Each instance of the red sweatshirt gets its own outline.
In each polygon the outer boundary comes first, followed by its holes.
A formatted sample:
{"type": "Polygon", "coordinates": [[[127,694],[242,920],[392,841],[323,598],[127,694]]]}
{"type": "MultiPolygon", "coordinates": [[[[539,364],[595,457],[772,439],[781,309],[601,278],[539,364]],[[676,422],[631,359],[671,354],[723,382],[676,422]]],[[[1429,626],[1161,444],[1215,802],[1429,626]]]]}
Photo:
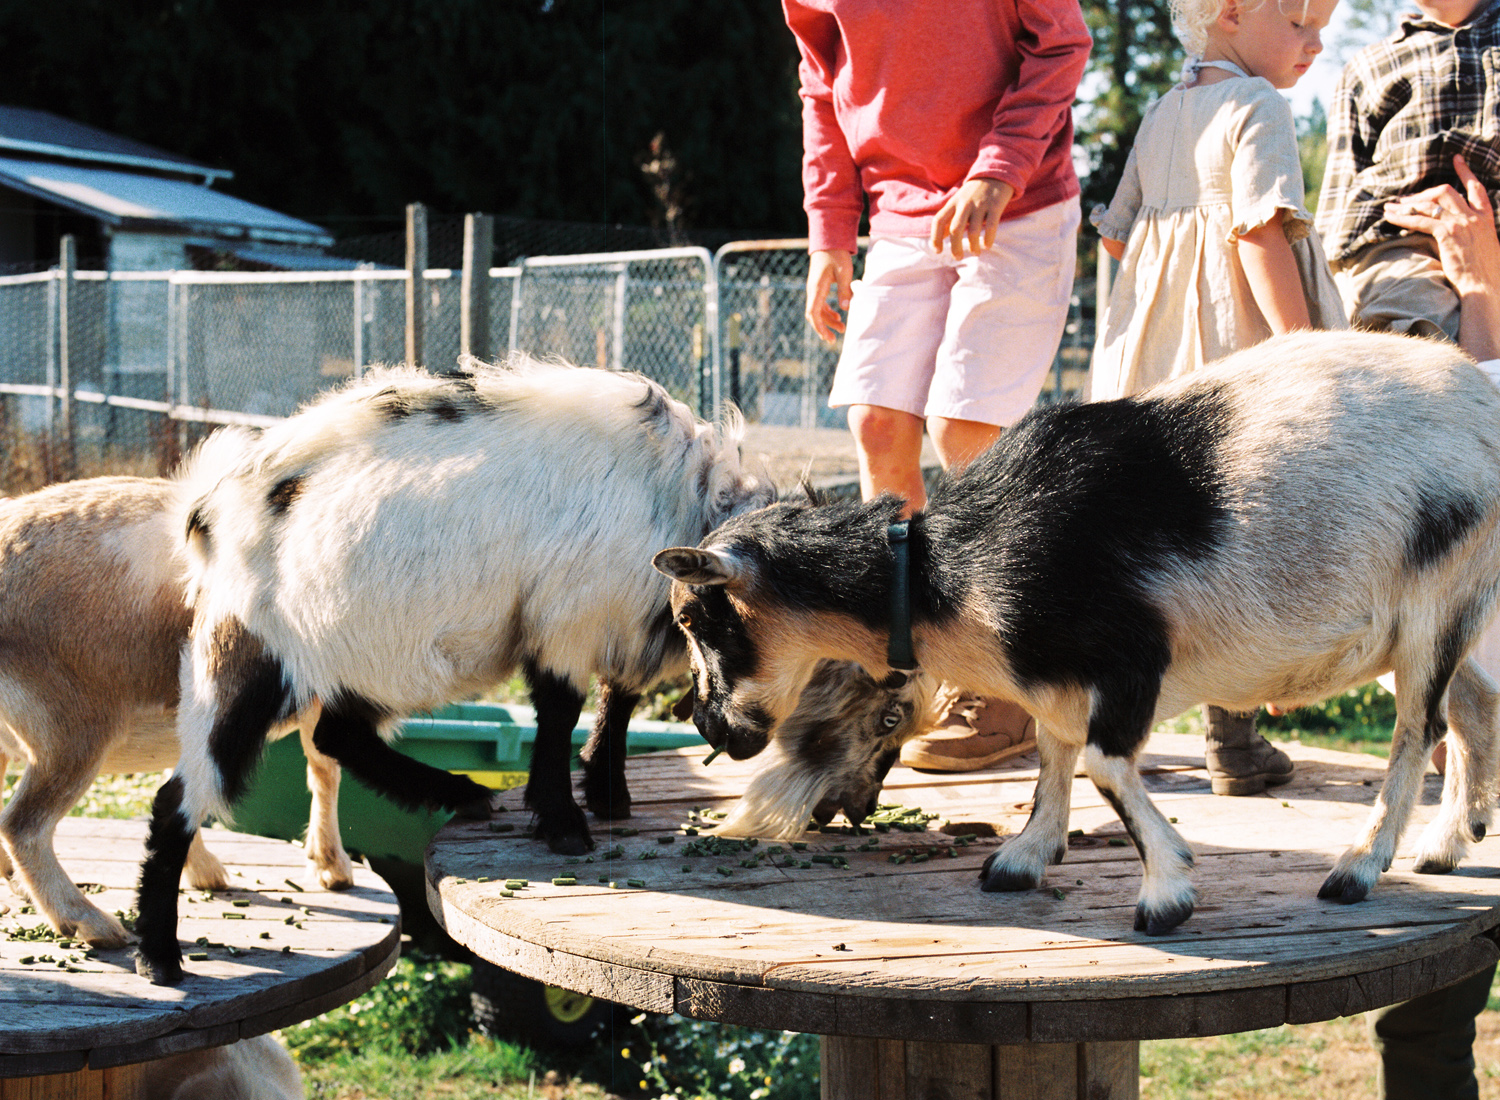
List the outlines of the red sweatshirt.
{"type": "Polygon", "coordinates": [[[1079,194],[1072,162],[1072,106],[1092,42],[1076,0],[783,0],[785,16],[799,46],[804,140],[803,180],[811,249],[854,249],[865,196],[869,196],[871,233],[926,237],[937,210],[966,180],[980,176],[1008,182],[1017,192],[1003,216],[1018,217],[1079,194]]]}

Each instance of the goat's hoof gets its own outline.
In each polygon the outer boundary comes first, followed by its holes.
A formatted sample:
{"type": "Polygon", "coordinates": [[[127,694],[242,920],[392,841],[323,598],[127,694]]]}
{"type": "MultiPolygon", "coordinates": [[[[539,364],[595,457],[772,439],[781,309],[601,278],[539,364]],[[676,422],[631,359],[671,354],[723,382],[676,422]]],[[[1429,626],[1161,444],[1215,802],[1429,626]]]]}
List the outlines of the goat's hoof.
{"type": "Polygon", "coordinates": [[[1355,875],[1347,871],[1336,871],[1328,876],[1318,893],[1318,899],[1334,901],[1344,904],[1351,904],[1361,901],[1368,895],[1370,887],[1361,882],[1355,875]]]}
{"type": "Polygon", "coordinates": [[[136,970],[139,976],[143,977],[155,985],[179,985],[184,977],[180,955],[171,954],[159,959],[150,959],[144,951],[138,951],[135,960],[136,970]]]}
{"type": "Polygon", "coordinates": [[[1150,936],[1164,935],[1172,931],[1186,920],[1195,911],[1192,901],[1183,901],[1153,908],[1140,903],[1135,910],[1134,930],[1150,936]]]}
{"type": "Polygon", "coordinates": [[[558,854],[574,856],[585,854],[594,849],[595,845],[591,837],[586,834],[582,836],[575,834],[557,835],[537,838],[545,840],[550,850],[558,854]]]}
{"type": "Polygon", "coordinates": [[[618,800],[612,800],[601,803],[591,801],[587,803],[587,808],[592,815],[601,820],[623,820],[632,817],[631,801],[627,799],[622,802],[618,800]]]}
{"type": "Polygon", "coordinates": [[[1416,873],[1423,874],[1447,874],[1456,869],[1457,863],[1450,859],[1435,857],[1429,857],[1417,860],[1413,868],[1416,873]]]}
{"type": "Polygon", "coordinates": [[[453,811],[455,816],[467,820],[488,820],[492,815],[494,807],[493,797],[487,794],[471,801],[454,806],[453,811]]]}
{"type": "Polygon", "coordinates": [[[1014,892],[1034,889],[1041,884],[1041,875],[1035,871],[1001,866],[997,867],[987,863],[980,876],[982,880],[981,888],[982,892],[1014,892]]]}

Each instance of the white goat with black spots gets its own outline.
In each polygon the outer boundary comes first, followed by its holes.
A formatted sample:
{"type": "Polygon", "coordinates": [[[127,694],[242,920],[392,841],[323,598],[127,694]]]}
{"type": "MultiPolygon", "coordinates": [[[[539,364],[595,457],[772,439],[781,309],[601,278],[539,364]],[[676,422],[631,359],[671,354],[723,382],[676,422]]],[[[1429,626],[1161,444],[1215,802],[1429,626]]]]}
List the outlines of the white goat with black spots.
{"type": "MultiPolygon", "coordinates": [[[[180,656],[187,640],[190,616],[185,600],[186,564],[174,529],[176,487],[165,479],[108,477],[67,482],[0,502],[0,776],[9,758],[23,761],[26,768],[0,815],[0,874],[10,879],[13,891],[30,899],[56,931],[102,948],[123,946],[128,935],[121,922],[89,902],[59,864],[52,844],[56,826],[100,773],[147,772],[174,767],[179,757],[175,726],[180,656]]],[[[313,801],[307,849],[311,870],[325,889],[352,886],[352,867],[340,841],[337,820],[338,767],[311,747],[303,729],[313,801]]],[[[189,884],[207,890],[226,886],[225,869],[196,835],[186,863],[189,884]]]]}
{"type": "Polygon", "coordinates": [[[175,881],[189,842],[206,815],[227,815],[259,755],[267,727],[316,697],[323,705],[313,742],[365,783],[399,802],[487,814],[492,793],[466,777],[420,765],[386,744],[402,716],[484,690],[521,668],[538,716],[527,796],[539,836],[558,852],[581,853],[592,847],[587,818],[571,797],[570,742],[592,675],[605,685],[585,779],[586,802],[598,815],[628,815],[623,760],[626,722],[642,690],[686,665],[682,639],[671,620],[668,583],[650,567],[655,550],[702,536],[731,516],[774,500],[774,489],[741,471],[739,424],[711,427],[645,377],[514,358],[503,368],[467,362],[463,371],[438,377],[409,367],[378,370],[258,436],[224,432],[209,439],[186,477],[182,526],[188,541],[194,621],[179,728],[184,764],[157,797],[140,889],[138,970],[161,984],[180,980],[175,881]]]}
{"type": "MultiPolygon", "coordinates": [[[[928,674],[1019,703],[1038,718],[1041,771],[1030,821],[984,865],[985,891],[1029,890],[1065,855],[1072,770],[1081,752],[1087,774],[1120,815],[1144,862],[1135,926],[1151,935],[1167,932],[1192,914],[1191,850],[1147,797],[1134,761],[1154,724],[1205,700],[1234,711],[1315,701],[1394,669],[1398,712],[1387,776],[1365,831],[1336,863],[1319,896],[1348,903],[1363,899],[1392,860],[1433,746],[1451,732],[1442,807],[1415,850],[1418,871],[1450,871],[1487,828],[1496,794],[1496,684],[1466,655],[1492,616],[1500,580],[1500,391],[1457,349],[1418,339],[1345,332],[1282,336],[1130,399],[1035,410],[932,498],[910,524],[910,613],[917,661],[928,674]]],[[[674,581],[673,610],[688,639],[697,688],[694,717],[704,737],[742,759],[765,747],[821,659],[856,660],[875,678],[886,677],[896,559],[887,538],[901,505],[888,496],[864,505],[781,504],[727,523],[694,547],[664,550],[655,561],[674,581]]]]}

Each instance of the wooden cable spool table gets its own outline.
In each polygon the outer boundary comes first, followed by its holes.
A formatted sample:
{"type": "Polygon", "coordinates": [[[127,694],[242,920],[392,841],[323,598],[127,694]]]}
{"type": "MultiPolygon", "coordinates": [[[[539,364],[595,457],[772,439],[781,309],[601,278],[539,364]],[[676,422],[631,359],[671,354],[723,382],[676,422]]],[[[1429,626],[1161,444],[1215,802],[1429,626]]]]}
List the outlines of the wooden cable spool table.
{"type": "MultiPolygon", "coordinates": [[[[881,799],[940,815],[925,832],[809,832],[804,850],[770,840],[732,853],[727,842],[683,835],[695,807],[722,811],[744,788],[756,761],[702,764],[706,748],[630,758],[634,817],[597,827],[592,861],[570,861],[527,837],[518,791],[498,823],[452,822],[436,836],[425,859],[430,907],[452,935],[487,960],[544,982],[648,1010],[823,1035],[823,1097],[837,1100],[1135,1097],[1141,1039],[1204,1036],[1329,1019],[1404,1000],[1467,977],[1498,957],[1491,934],[1500,920],[1500,840],[1486,840],[1452,875],[1417,875],[1402,855],[1365,902],[1347,906],[1316,899],[1321,882],[1365,819],[1385,770],[1380,758],[1294,746],[1295,781],[1256,798],[1219,798],[1210,793],[1201,738],[1157,734],[1140,762],[1150,791],[1196,851],[1198,904],[1194,915],[1170,935],[1152,938],[1131,930],[1141,865],[1118,820],[1086,779],[1075,779],[1069,853],[1037,890],[984,895],[976,875],[988,852],[1027,820],[1036,764],[963,775],[934,775],[893,768],[881,799]],[[965,845],[950,833],[987,834],[965,845]],[[689,854],[716,845],[722,854],[689,854]]],[[[1440,779],[1430,776],[1407,836],[1435,813],[1440,779]]]]}
{"type": "MultiPolygon", "coordinates": [[[[93,952],[36,937],[48,934],[45,919],[11,897],[2,898],[11,910],[0,917],[0,1100],[98,1098],[132,1100],[143,1095],[144,1063],[172,1054],[231,1043],[305,1020],[352,1000],[379,982],[397,961],[400,937],[399,907],[389,888],[367,868],[355,866],[355,887],[338,893],[305,887],[303,849],[284,842],[211,828],[204,839],[229,870],[230,889],[211,893],[187,889],[181,897],[179,935],[185,946],[187,978],[175,987],[153,986],[134,972],[133,948],[93,952]]],[[[96,904],[109,913],[132,909],[148,823],[69,817],[60,824],[55,845],[61,863],[96,904]]]]}

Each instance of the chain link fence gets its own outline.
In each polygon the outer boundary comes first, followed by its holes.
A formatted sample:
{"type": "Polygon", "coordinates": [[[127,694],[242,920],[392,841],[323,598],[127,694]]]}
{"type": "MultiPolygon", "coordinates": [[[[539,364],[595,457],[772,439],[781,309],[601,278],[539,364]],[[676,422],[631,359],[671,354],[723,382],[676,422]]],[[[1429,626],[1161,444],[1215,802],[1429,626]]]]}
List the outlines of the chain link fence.
{"type": "MultiPolygon", "coordinates": [[[[0,278],[0,490],[23,491],[57,479],[108,473],[167,474],[187,448],[219,424],[265,425],[377,363],[397,363],[405,357],[407,272],[368,265],[346,271],[291,273],[53,271],[0,278]]],[[[845,410],[826,407],[837,351],[819,340],[803,319],[808,258],[805,241],[728,242],[716,251],[687,247],[523,259],[513,267],[489,268],[477,285],[488,310],[489,356],[511,349],[609,369],[640,371],[711,419],[732,401],[751,422],[809,428],[844,426],[845,410]]],[[[462,271],[429,267],[416,287],[423,314],[422,361],[439,370],[455,364],[461,350],[462,271]]],[[[1083,386],[1092,345],[1095,287],[1081,280],[1044,401],[1077,397],[1083,386]]]]}

